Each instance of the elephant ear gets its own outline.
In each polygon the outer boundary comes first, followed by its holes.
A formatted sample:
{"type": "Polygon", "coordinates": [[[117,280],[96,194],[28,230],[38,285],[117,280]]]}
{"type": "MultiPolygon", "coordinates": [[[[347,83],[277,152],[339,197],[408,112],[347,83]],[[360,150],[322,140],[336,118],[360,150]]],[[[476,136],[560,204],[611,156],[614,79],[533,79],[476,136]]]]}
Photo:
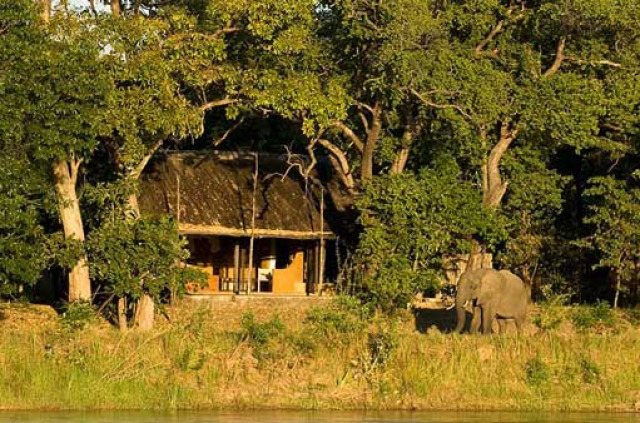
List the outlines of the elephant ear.
{"type": "Polygon", "coordinates": [[[499,293],[502,282],[502,278],[497,272],[484,275],[475,291],[476,304],[480,306],[487,303],[496,298],[497,298],[499,293]]]}

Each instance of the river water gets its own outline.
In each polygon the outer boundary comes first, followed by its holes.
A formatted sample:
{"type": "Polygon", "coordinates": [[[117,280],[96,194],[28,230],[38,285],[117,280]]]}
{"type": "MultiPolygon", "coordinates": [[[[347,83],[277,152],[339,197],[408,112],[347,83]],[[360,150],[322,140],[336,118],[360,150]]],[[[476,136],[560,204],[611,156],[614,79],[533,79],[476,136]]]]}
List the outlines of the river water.
{"type": "Polygon", "coordinates": [[[426,412],[411,413],[399,412],[300,412],[265,411],[239,412],[209,412],[200,412],[148,413],[140,412],[93,412],[89,413],[75,412],[0,412],[0,423],[18,422],[41,423],[57,423],[61,422],[80,423],[252,423],[397,423],[640,423],[640,414],[631,414],[553,413],[545,414],[523,413],[480,413],[426,412]]]}

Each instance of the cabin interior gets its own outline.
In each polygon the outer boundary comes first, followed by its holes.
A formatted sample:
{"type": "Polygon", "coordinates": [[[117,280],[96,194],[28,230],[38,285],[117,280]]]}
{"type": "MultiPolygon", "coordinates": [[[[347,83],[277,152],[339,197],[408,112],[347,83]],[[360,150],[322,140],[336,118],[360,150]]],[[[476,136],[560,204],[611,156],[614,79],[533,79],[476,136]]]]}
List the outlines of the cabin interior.
{"type": "Polygon", "coordinates": [[[200,294],[231,293],[241,294],[250,293],[295,294],[314,294],[319,288],[320,283],[325,277],[325,265],[327,261],[325,243],[318,239],[306,240],[275,238],[254,238],[253,259],[250,261],[250,239],[245,237],[189,235],[187,239],[191,254],[186,263],[208,274],[208,284],[204,287],[190,286],[189,292],[200,294]]]}

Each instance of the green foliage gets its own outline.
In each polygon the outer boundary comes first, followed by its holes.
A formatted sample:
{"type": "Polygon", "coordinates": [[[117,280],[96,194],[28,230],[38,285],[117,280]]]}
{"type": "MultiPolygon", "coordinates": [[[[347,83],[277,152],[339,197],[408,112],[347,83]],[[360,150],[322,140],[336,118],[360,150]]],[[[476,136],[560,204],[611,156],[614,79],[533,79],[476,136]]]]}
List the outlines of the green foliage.
{"type": "Polygon", "coordinates": [[[571,313],[571,320],[576,328],[581,331],[610,329],[614,327],[617,321],[617,318],[610,306],[606,301],[599,301],[593,306],[578,306],[574,308],[571,313]]]}
{"type": "Polygon", "coordinates": [[[584,358],[579,362],[583,382],[589,384],[594,384],[599,382],[601,378],[601,370],[597,363],[594,362],[585,358],[584,358]]]}
{"type": "Polygon", "coordinates": [[[242,317],[240,337],[252,347],[252,352],[255,358],[260,361],[268,359],[272,356],[271,345],[274,341],[274,339],[284,334],[285,328],[280,318],[276,316],[264,323],[257,322],[253,312],[246,312],[242,317]]]}
{"type": "Polygon", "coordinates": [[[525,363],[525,377],[527,382],[529,386],[536,388],[541,386],[548,382],[551,378],[551,372],[549,367],[538,355],[525,363]]]}
{"type": "Polygon", "coordinates": [[[503,236],[496,215],[483,206],[477,191],[459,178],[458,168],[450,166],[438,169],[425,169],[418,175],[406,174],[390,177],[378,177],[366,186],[365,193],[357,204],[361,211],[364,230],[359,246],[359,254],[370,273],[365,277],[366,300],[384,309],[405,306],[413,295],[438,284],[442,255],[468,251],[471,238],[484,239],[490,246],[503,236]]]}
{"type": "Polygon", "coordinates": [[[87,243],[90,260],[90,268],[94,277],[104,283],[109,291],[119,296],[128,296],[137,300],[144,292],[156,299],[160,299],[162,294],[169,292],[180,295],[185,292],[185,284],[189,282],[204,283],[204,276],[195,270],[181,267],[176,263],[187,258],[188,253],[185,249],[185,241],[179,237],[175,222],[167,217],[159,219],[149,218],[141,218],[134,221],[120,220],[103,222],[102,226],[92,231],[87,243]]]}
{"type": "MultiPolygon", "coordinates": [[[[607,269],[620,283],[624,301],[636,303],[640,237],[637,153],[640,142],[639,10],[636,2],[590,0],[515,2],[519,8],[507,1],[334,0],[185,0],[155,3],[152,16],[125,13],[119,18],[57,10],[48,26],[41,23],[34,1],[21,0],[0,5],[0,146],[2,150],[0,184],[0,294],[13,294],[34,283],[49,262],[69,269],[86,252],[93,278],[110,292],[136,299],[145,291],[160,300],[167,292],[182,293],[185,281],[202,281],[202,277],[176,264],[185,258],[184,247],[169,219],[133,219],[137,211],[127,206],[147,159],[161,147],[182,147],[184,140],[209,147],[249,121],[251,127],[235,140],[244,146],[266,138],[269,151],[281,150],[269,134],[290,138],[293,151],[329,155],[336,175],[346,186],[345,209],[357,202],[363,230],[358,244],[356,274],[364,280],[364,300],[388,311],[406,304],[413,293],[437,288],[443,255],[467,253],[471,239],[479,240],[503,265],[534,281],[539,298],[554,292],[583,298],[585,284],[604,292],[601,279],[587,280],[592,267],[607,269]],[[77,186],[88,243],[61,240],[53,199],[52,163],[62,163],[79,173],[77,186]],[[498,172],[506,194],[493,205],[487,182],[489,164],[498,172]]],[[[311,324],[330,332],[347,330],[337,322],[337,315],[318,313],[311,324]]],[[[557,324],[540,320],[542,328],[557,324]]]]}
{"type": "Polygon", "coordinates": [[[0,296],[19,294],[21,287],[35,284],[47,264],[47,251],[40,213],[42,207],[41,194],[42,187],[39,183],[38,179],[28,172],[28,164],[6,155],[8,151],[4,149],[5,155],[0,160],[0,166],[3,170],[0,174],[0,296]]]}
{"type": "MultiPolygon", "coordinates": [[[[603,267],[612,269],[616,279],[620,281],[624,290],[628,283],[637,283],[638,264],[640,260],[640,189],[636,178],[626,181],[607,176],[590,179],[590,187],[584,192],[590,214],[584,221],[594,227],[593,233],[582,239],[580,245],[590,248],[598,253],[599,260],[593,267],[603,267]]],[[[637,300],[637,293],[625,291],[631,295],[631,300],[637,300]]]]}
{"type": "Polygon", "coordinates": [[[569,317],[566,306],[568,299],[566,296],[560,295],[548,299],[540,303],[539,306],[538,313],[532,317],[532,321],[537,327],[545,331],[559,328],[562,322],[567,320],[569,317]]]}
{"type": "Polygon", "coordinates": [[[378,332],[368,334],[367,339],[367,343],[371,360],[371,365],[375,367],[384,366],[391,360],[399,344],[399,340],[397,332],[394,330],[378,330],[378,332]]]}
{"type": "Polygon", "coordinates": [[[322,339],[331,339],[336,337],[337,335],[362,332],[366,326],[367,320],[370,315],[370,308],[361,304],[359,300],[354,297],[346,296],[340,296],[332,300],[328,306],[318,307],[314,307],[310,309],[304,322],[314,333],[322,339]]]}
{"type": "Polygon", "coordinates": [[[64,305],[61,316],[61,323],[63,327],[69,331],[73,332],[82,330],[88,325],[96,321],[96,311],[90,303],[84,302],[72,302],[64,305]]]}

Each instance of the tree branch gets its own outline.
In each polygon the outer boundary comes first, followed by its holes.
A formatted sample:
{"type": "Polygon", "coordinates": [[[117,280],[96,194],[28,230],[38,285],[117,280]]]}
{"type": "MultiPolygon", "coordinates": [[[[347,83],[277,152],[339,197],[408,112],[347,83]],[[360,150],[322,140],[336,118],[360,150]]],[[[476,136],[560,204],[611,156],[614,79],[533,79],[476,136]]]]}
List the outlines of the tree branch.
{"type": "MultiPolygon", "coordinates": [[[[506,23],[506,19],[501,19],[496,25],[482,41],[476,46],[475,51],[475,55],[480,55],[488,45],[488,44],[492,42],[499,33],[503,30],[506,23]]],[[[510,17],[513,12],[516,8],[513,4],[506,12],[507,17],[510,17]]]]}
{"type": "Polygon", "coordinates": [[[162,145],[164,141],[163,139],[156,141],[156,142],[133,170],[128,176],[128,179],[132,180],[136,180],[138,179],[153,155],[162,145]]]}
{"type": "Polygon", "coordinates": [[[244,122],[245,118],[243,117],[223,134],[223,135],[213,142],[213,147],[217,147],[224,142],[233,131],[234,131],[244,122]]]}
{"type": "Polygon", "coordinates": [[[564,54],[566,45],[566,37],[562,37],[557,44],[555,60],[554,61],[550,68],[545,71],[543,75],[545,77],[549,77],[555,74],[560,68],[565,58],[564,54]]]}
{"type": "Polygon", "coordinates": [[[362,140],[356,135],[354,131],[350,129],[347,125],[340,121],[335,121],[330,125],[339,128],[343,132],[346,137],[352,141],[360,152],[362,152],[364,148],[364,144],[362,140]]]}
{"type": "Polygon", "coordinates": [[[373,107],[361,102],[356,102],[356,106],[360,108],[366,109],[368,111],[372,114],[374,114],[376,113],[373,107]]]}
{"type": "Polygon", "coordinates": [[[218,30],[214,32],[213,36],[217,38],[218,37],[223,34],[226,34],[240,31],[240,28],[231,26],[225,26],[227,27],[218,30]]]}
{"type": "Polygon", "coordinates": [[[486,47],[496,36],[500,32],[501,32],[504,26],[505,22],[504,20],[501,20],[490,32],[484,40],[476,46],[475,51],[475,55],[479,55],[483,52],[486,47]]]}
{"type": "Polygon", "coordinates": [[[410,89],[411,93],[415,95],[420,101],[429,106],[438,109],[453,109],[457,111],[464,117],[469,121],[472,122],[473,120],[470,114],[463,110],[462,107],[456,104],[438,104],[431,101],[426,98],[414,89],[410,89]]]}
{"type": "Polygon", "coordinates": [[[342,150],[327,140],[322,138],[318,138],[317,142],[331,153],[330,157],[334,158],[338,166],[340,172],[340,176],[347,189],[351,191],[355,191],[355,181],[351,172],[348,160],[346,156],[342,150]]]}
{"type": "Polygon", "coordinates": [[[499,168],[502,157],[519,133],[519,128],[510,129],[508,123],[502,123],[500,130],[500,138],[497,143],[492,149],[486,163],[486,170],[482,169],[487,173],[486,181],[483,185],[484,190],[484,204],[493,207],[497,207],[506,192],[508,184],[502,182],[499,168]]]}
{"type": "Polygon", "coordinates": [[[72,182],[73,186],[75,186],[77,182],[77,180],[79,169],[83,161],[83,159],[78,159],[72,158],[72,159],[69,165],[70,169],[70,178],[72,182]]]}
{"type": "Polygon", "coordinates": [[[599,60],[591,61],[577,58],[570,56],[565,57],[566,60],[580,65],[601,66],[607,66],[617,68],[622,68],[622,63],[615,62],[608,60],[599,60]]]}
{"type": "Polygon", "coordinates": [[[205,103],[204,104],[200,106],[200,110],[205,111],[209,110],[213,108],[220,107],[239,102],[239,100],[237,99],[233,99],[228,97],[224,97],[226,98],[205,103]]]}
{"type": "Polygon", "coordinates": [[[364,113],[360,112],[358,114],[360,118],[362,123],[365,130],[365,132],[369,132],[369,123],[364,113]]]}

